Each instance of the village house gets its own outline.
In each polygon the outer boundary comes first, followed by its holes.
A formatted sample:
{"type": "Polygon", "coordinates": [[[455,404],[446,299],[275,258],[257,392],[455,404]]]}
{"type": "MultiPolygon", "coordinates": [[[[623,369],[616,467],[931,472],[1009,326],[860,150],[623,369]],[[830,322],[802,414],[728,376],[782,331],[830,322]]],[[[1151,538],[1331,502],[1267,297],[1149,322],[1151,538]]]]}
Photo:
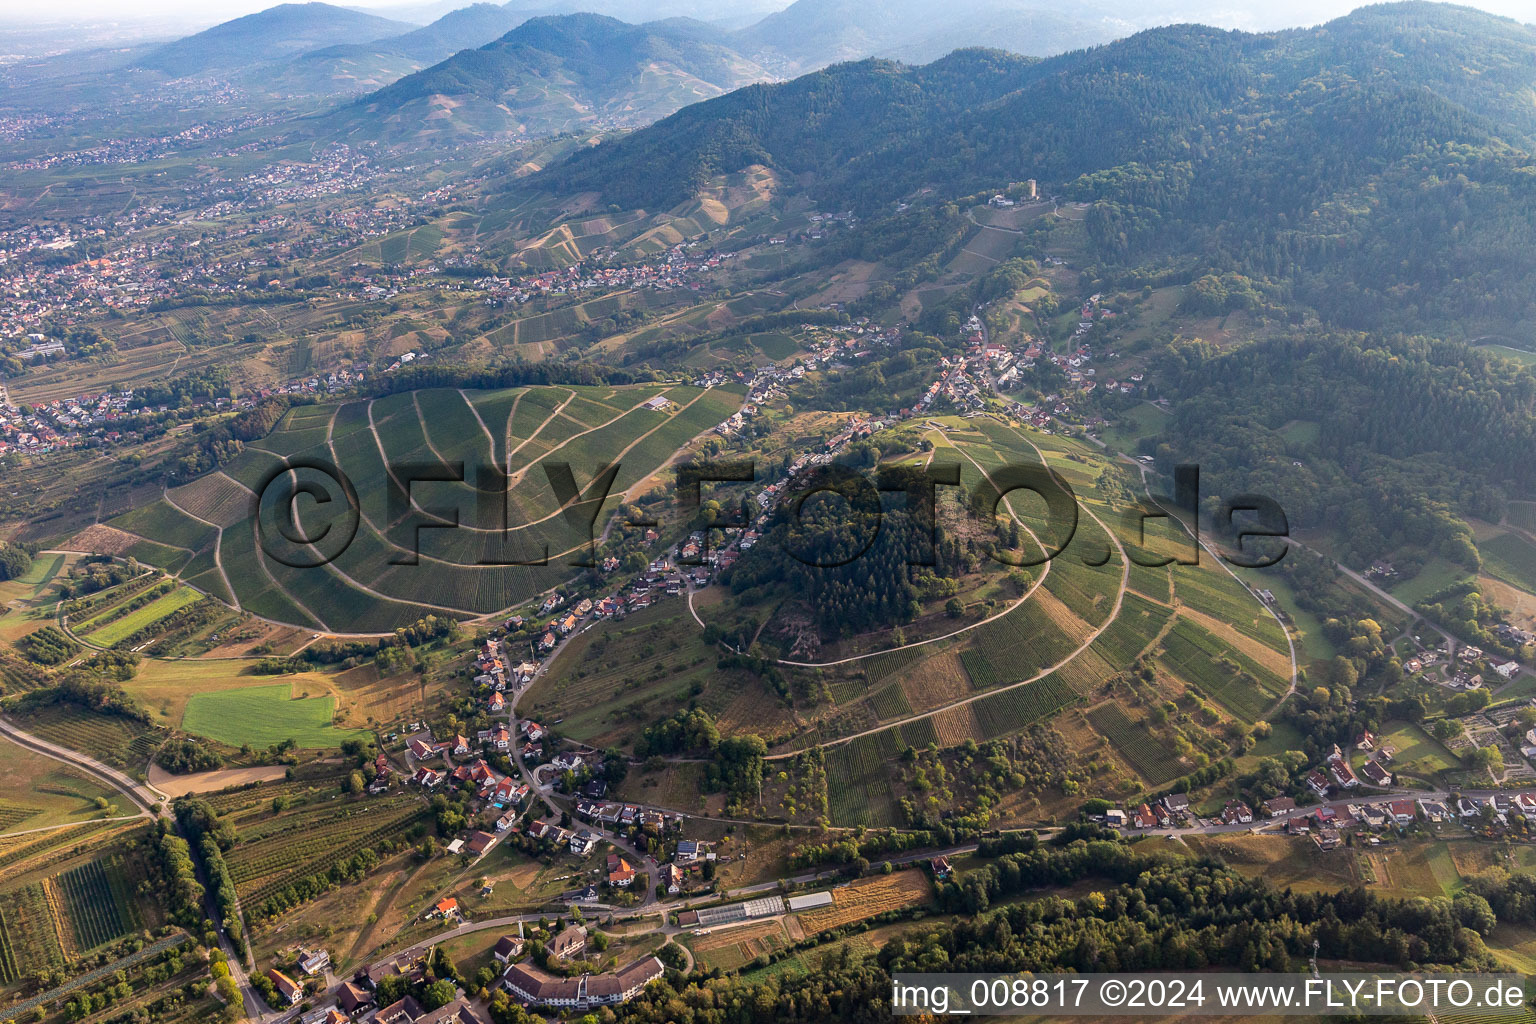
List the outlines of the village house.
{"type": "Polygon", "coordinates": [[[1376,787],[1386,787],[1391,785],[1393,775],[1378,761],[1373,760],[1365,764],[1360,771],[1360,776],[1369,784],[1376,787]]]}
{"type": "Polygon", "coordinates": [[[607,862],[608,881],[610,885],[620,888],[627,888],[635,881],[636,872],[626,859],[616,854],[609,854],[607,862]]]}
{"type": "Polygon", "coordinates": [[[372,1004],[373,1000],[368,991],[356,983],[349,981],[339,986],[336,991],[337,1005],[345,1013],[349,1015],[355,1015],[372,1004]]]}
{"type": "Polygon", "coordinates": [[[298,952],[298,965],[302,974],[306,976],[313,975],[323,971],[330,966],[330,957],[328,951],[323,949],[312,951],[306,950],[301,948],[298,952]]]}
{"type": "Polygon", "coordinates": [[[1296,807],[1295,800],[1288,796],[1273,797],[1263,802],[1262,808],[1266,817],[1271,818],[1290,814],[1296,807]]]}
{"type": "Polygon", "coordinates": [[[525,941],[522,936],[502,936],[493,950],[493,956],[498,963],[506,964],[516,959],[522,955],[524,949],[525,941]]]}
{"type": "Polygon", "coordinates": [[[291,1006],[297,1004],[303,997],[303,988],[282,972],[272,968],[267,971],[266,976],[273,986],[280,998],[286,1001],[287,1005],[291,1006]]]}
{"type": "Polygon", "coordinates": [[[1247,804],[1239,800],[1232,800],[1223,808],[1222,819],[1227,824],[1241,823],[1245,824],[1253,821],[1253,813],[1247,804]]]}

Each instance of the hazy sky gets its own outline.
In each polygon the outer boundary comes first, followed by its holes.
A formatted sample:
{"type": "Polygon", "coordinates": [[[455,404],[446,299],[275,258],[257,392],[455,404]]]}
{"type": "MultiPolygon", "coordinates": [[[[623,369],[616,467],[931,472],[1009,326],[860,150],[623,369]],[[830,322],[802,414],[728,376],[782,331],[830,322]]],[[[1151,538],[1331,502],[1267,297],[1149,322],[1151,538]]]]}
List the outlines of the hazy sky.
{"type": "MultiPolygon", "coordinates": [[[[13,0],[0,0],[0,25],[51,24],[79,20],[128,22],[143,19],[173,18],[191,25],[207,25],[273,6],[277,0],[65,0],[53,0],[42,4],[13,0]]],[[[369,9],[388,16],[422,22],[455,7],[466,6],[474,0],[331,0],[342,6],[369,9]]],[[[1202,19],[1229,25],[1249,24],[1255,17],[1270,25],[1277,19],[1277,6],[1268,0],[1232,0],[1228,3],[1192,0],[1191,9],[1220,10],[1227,16],[1202,19]]],[[[1341,14],[1361,5],[1361,0],[1295,0],[1278,8],[1288,13],[1278,15],[1288,23],[1308,24],[1341,14]]],[[[724,18],[742,11],[787,6],[789,0],[700,0],[696,3],[666,4],[670,7],[693,7],[698,17],[708,18],[712,11],[724,18]]],[[[1536,23],[1536,0],[1459,0],[1466,5],[1536,23]]],[[[526,0],[525,7],[563,6],[582,10],[585,4],[544,0],[526,0]]],[[[1136,0],[1124,0],[1128,18],[1134,19],[1142,4],[1136,0]]],[[[589,6],[599,8],[607,6],[599,1],[589,6]]]]}

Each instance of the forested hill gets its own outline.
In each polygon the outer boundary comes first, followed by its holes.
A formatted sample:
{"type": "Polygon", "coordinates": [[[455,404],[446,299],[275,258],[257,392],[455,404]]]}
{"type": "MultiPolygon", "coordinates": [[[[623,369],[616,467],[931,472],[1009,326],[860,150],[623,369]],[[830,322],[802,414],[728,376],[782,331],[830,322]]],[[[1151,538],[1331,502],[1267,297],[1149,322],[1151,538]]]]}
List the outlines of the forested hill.
{"type": "Polygon", "coordinates": [[[1347,563],[1364,564],[1417,547],[1473,569],[1479,564],[1471,533],[1457,517],[1467,515],[1496,523],[1504,517],[1504,500],[1536,490],[1536,472],[1526,455],[1536,443],[1536,377],[1531,370],[1462,343],[1418,338],[1298,334],[1220,351],[1204,342],[1179,343],[1166,351],[1155,368],[1174,404],[1157,454],[1171,464],[1182,460],[1199,461],[1207,494],[1263,493],[1279,501],[1295,523],[1331,530],[1347,563]],[[1302,446],[1289,441],[1281,428],[1292,420],[1316,424],[1316,439],[1302,446]]]}
{"type": "MultiPolygon", "coordinates": [[[[791,171],[816,173],[821,196],[868,205],[921,186],[940,185],[962,193],[1012,173],[1058,182],[1130,163],[1161,165],[1178,158],[1190,174],[1225,151],[1260,157],[1283,147],[1302,181],[1317,179],[1308,150],[1291,146],[1294,127],[1352,152],[1363,170],[1429,142],[1458,141],[1480,146],[1496,136],[1519,145],[1536,133],[1536,29],[1465,8],[1418,2],[1369,7],[1319,28],[1258,35],[1187,25],[1155,29],[1100,47],[1045,59],[1023,74],[1016,61],[964,50],[925,67],[912,67],[876,60],[840,65],[783,84],[752,88],[686,109],[648,129],[576,155],[542,177],[551,188],[602,188],[621,204],[660,205],[683,200],[703,177],[761,159],[791,171]],[[1362,133],[1338,138],[1335,127],[1362,133]],[[1388,115],[1379,108],[1389,102],[1399,111],[1388,115]]],[[[1332,153],[1322,153],[1326,166],[1339,163],[1332,153]]]]}
{"type": "Polygon", "coordinates": [[[429,68],[410,75],[360,100],[360,118],[366,122],[381,116],[423,121],[451,110],[450,117],[475,123],[488,132],[524,126],[529,130],[566,130],[594,116],[618,124],[644,124],[693,102],[715,96],[745,83],[771,77],[760,67],[711,37],[718,34],[702,24],[679,20],[635,25],[592,13],[532,18],[487,46],[459,52],[429,68]],[[434,112],[424,106],[441,98],[451,102],[434,112]]]}
{"type": "Polygon", "coordinates": [[[559,192],[596,191],[624,207],[665,208],[687,199],[709,176],[759,162],[799,176],[824,206],[875,212],[929,187],[942,199],[1033,177],[1061,195],[1094,202],[1088,225],[1097,258],[1109,267],[1140,264],[1152,259],[1239,272],[1265,283],[1281,300],[1297,295],[1341,325],[1413,328],[1422,323],[1533,310],[1536,288],[1526,254],[1536,239],[1536,170],[1526,153],[1536,130],[1536,29],[1460,7],[1412,2],[1367,8],[1319,28],[1257,35],[1187,25],[1155,29],[1109,45],[1035,62],[996,53],[964,50],[923,68],[873,61],[838,66],[780,85],[754,87],[685,109],[652,127],[575,154],[535,179],[536,186],[559,192]]]}
{"type": "Polygon", "coordinates": [[[320,2],[287,3],[223,23],[196,34],[160,46],[135,63],[136,67],[155,69],[178,77],[220,69],[242,68],[341,43],[361,43],[411,31],[412,25],[320,2]]]}

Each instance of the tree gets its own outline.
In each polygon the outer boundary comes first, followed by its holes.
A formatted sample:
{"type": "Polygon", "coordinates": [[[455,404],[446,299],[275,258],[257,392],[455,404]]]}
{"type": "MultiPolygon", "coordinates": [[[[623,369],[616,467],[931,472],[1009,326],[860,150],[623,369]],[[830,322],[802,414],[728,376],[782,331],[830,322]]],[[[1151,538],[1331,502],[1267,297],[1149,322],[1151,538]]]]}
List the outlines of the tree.
{"type": "Polygon", "coordinates": [[[452,1002],[456,995],[456,988],[452,981],[443,978],[432,982],[424,987],[421,998],[421,1003],[426,1010],[435,1010],[452,1002]]]}

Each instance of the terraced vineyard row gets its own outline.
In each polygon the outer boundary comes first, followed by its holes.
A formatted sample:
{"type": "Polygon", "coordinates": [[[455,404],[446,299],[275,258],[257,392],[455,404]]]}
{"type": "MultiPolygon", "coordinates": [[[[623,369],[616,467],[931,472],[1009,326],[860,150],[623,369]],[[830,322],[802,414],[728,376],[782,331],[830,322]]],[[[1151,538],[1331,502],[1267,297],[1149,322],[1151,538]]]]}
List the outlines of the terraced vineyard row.
{"type": "Polygon", "coordinates": [[[829,809],[833,821],[840,825],[861,825],[872,827],[898,824],[899,813],[890,781],[891,771],[888,761],[899,753],[899,745],[893,730],[886,730],[830,748],[827,753],[827,778],[829,809]]]}
{"type": "Polygon", "coordinates": [[[1056,672],[1039,680],[976,700],[973,707],[983,734],[977,739],[992,739],[1018,731],[1033,723],[1047,718],[1079,699],[1077,692],[1056,672]]]}
{"type": "Polygon", "coordinates": [[[540,525],[503,534],[500,523],[483,522],[479,497],[472,484],[438,485],[424,503],[437,508],[454,499],[464,528],[423,530],[419,546],[414,525],[436,521],[419,515],[395,524],[380,445],[393,465],[463,460],[472,482],[475,471],[493,462],[522,470],[569,440],[556,461],[569,462],[580,481],[587,482],[600,464],[617,458],[623,464],[614,488],[621,491],[663,466],[679,446],[725,419],[741,402],[739,390],[643,385],[623,388],[585,387],[535,388],[466,396],[450,389],[394,394],[372,402],[296,410],[275,431],[223,467],[228,476],[254,489],[285,456],[334,449],[339,466],[356,488],[364,519],[353,542],[330,565],[302,570],[284,565],[258,551],[249,516],[236,517],[242,501],[228,483],[192,483],[176,493],[225,526],[220,557],[236,593],[228,596],[212,559],[215,532],[161,500],[113,521],[136,534],[190,549],[174,558],[208,592],[233,598],[256,615],[313,628],[318,616],[334,630],[386,632],[435,611],[482,613],[509,607],[571,575],[562,554],[589,540],[558,514],[558,502],[542,469],[523,474],[507,495],[509,523],[540,525]],[[664,392],[673,404],[664,410],[641,408],[643,402],[664,392]],[[422,566],[392,564],[395,556],[420,550],[422,566]],[[333,410],[336,428],[325,444],[333,410]],[[545,556],[548,565],[522,564],[545,556]]]}
{"type": "Polygon", "coordinates": [[[1119,704],[1109,703],[1094,709],[1088,716],[1093,725],[1105,735],[1135,771],[1153,786],[1161,785],[1183,774],[1184,767],[1177,757],[1148,731],[1144,723],[1131,718],[1119,704]]]}
{"type": "Polygon", "coordinates": [[[1150,601],[1132,592],[1124,594],[1120,613],[1115,620],[1101,632],[1092,645],[1092,649],[1098,653],[1112,666],[1127,666],[1148,647],[1174,612],[1170,607],[1150,601]]]}
{"type": "Polygon", "coordinates": [[[1070,656],[1082,641],[1067,634],[1031,602],[1027,601],[1007,614],[972,631],[969,646],[961,653],[961,660],[977,689],[988,689],[1026,678],[1070,656]]]}
{"type": "Polygon", "coordinates": [[[1201,627],[1187,620],[1180,620],[1164,639],[1162,660],[1175,674],[1227,707],[1235,714],[1250,722],[1263,715],[1267,708],[1285,692],[1285,683],[1239,651],[1201,627]]]}
{"type": "Polygon", "coordinates": [[[319,875],[364,849],[371,848],[386,839],[397,839],[415,819],[425,816],[424,808],[413,804],[386,818],[381,818],[378,811],[368,812],[341,825],[305,833],[303,840],[280,839],[275,844],[263,843],[242,855],[242,846],[236,846],[230,864],[241,900],[256,908],[296,879],[319,875]]]}

